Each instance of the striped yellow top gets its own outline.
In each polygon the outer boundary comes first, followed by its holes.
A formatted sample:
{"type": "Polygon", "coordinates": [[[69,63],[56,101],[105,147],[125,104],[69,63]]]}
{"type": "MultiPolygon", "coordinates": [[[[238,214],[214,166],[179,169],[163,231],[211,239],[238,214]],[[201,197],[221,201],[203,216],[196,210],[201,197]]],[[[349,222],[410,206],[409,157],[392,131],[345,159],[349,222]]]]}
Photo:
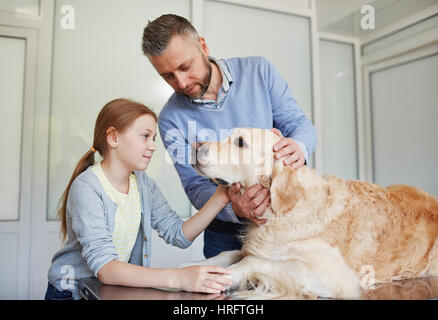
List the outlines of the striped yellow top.
{"type": "Polygon", "coordinates": [[[121,193],[114,188],[105,176],[101,166],[101,162],[97,162],[91,169],[96,175],[102,185],[105,192],[117,205],[113,235],[113,241],[120,261],[128,262],[138,234],[141,218],[141,210],[140,195],[138,189],[137,182],[135,174],[131,173],[129,180],[129,189],[128,194],[121,193]]]}

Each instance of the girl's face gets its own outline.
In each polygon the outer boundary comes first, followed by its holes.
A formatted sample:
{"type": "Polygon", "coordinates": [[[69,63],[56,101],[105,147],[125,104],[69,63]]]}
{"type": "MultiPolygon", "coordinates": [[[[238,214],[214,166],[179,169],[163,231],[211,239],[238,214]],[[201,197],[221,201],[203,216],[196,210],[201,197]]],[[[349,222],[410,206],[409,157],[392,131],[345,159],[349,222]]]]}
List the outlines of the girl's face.
{"type": "Polygon", "coordinates": [[[143,115],[135,120],[134,124],[124,132],[117,135],[117,145],[116,152],[119,159],[129,170],[133,171],[146,170],[153,154],[156,149],[155,145],[155,141],[157,133],[157,125],[155,119],[150,115],[143,115]]]}

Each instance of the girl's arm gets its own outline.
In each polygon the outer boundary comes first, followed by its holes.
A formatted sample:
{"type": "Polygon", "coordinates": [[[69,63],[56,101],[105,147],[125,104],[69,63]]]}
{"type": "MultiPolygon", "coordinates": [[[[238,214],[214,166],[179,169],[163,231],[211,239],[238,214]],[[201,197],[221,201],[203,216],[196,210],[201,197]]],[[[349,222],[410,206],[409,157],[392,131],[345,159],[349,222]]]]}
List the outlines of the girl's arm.
{"type": "Polygon", "coordinates": [[[212,196],[202,208],[193,216],[184,222],[182,229],[184,234],[187,239],[191,242],[205,229],[216,216],[226,205],[230,200],[230,199],[227,193],[228,188],[223,186],[219,185],[215,192],[212,196]]]}
{"type": "Polygon", "coordinates": [[[131,264],[124,262],[113,260],[103,266],[98,272],[98,277],[101,282],[108,285],[117,285],[135,287],[146,287],[171,288],[183,290],[191,292],[218,293],[225,290],[227,286],[231,286],[231,281],[223,275],[230,275],[231,271],[219,266],[194,266],[178,269],[168,269],[148,268],[131,264]]]}
{"type": "MultiPolygon", "coordinates": [[[[117,285],[135,287],[145,287],[172,288],[192,292],[219,293],[225,290],[227,286],[231,286],[231,280],[225,275],[231,275],[231,271],[225,268],[218,266],[192,266],[178,269],[172,268],[167,269],[161,268],[148,268],[116,260],[112,260],[101,267],[97,273],[98,278],[102,283],[110,285],[117,285]]],[[[204,230],[217,214],[229,201],[226,187],[219,186],[215,193],[202,209],[195,215],[185,222],[182,227],[183,232],[187,239],[191,241],[204,230]]]]}

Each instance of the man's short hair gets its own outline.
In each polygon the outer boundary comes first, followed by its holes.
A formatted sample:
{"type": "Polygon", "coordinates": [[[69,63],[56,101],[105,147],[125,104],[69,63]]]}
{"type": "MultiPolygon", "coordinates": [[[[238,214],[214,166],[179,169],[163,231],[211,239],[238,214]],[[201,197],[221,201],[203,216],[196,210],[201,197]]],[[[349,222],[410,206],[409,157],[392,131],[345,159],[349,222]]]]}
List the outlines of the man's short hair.
{"type": "Polygon", "coordinates": [[[149,21],[143,32],[142,47],[143,52],[147,57],[154,56],[160,56],[164,52],[173,36],[176,35],[186,35],[192,37],[196,42],[199,38],[198,33],[191,23],[183,17],[172,14],[166,14],[161,16],[153,21],[149,21]]]}

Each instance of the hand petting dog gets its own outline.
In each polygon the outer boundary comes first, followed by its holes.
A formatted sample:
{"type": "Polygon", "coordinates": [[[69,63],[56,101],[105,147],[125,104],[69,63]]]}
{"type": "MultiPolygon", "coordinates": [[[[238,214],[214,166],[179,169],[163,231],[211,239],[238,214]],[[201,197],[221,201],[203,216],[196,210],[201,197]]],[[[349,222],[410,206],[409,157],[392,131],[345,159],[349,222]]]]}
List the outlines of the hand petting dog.
{"type": "MultiPolygon", "coordinates": [[[[232,208],[238,217],[248,219],[258,225],[266,224],[266,219],[261,219],[260,217],[268,207],[270,203],[270,193],[268,189],[258,185],[253,186],[245,191],[243,194],[240,194],[240,183],[236,183],[229,188],[228,193],[232,203],[232,208]]],[[[283,159],[283,164],[286,166],[290,166],[296,170],[305,164],[305,158],[301,149],[292,138],[284,137],[278,129],[274,128],[270,130],[281,138],[273,147],[274,155],[275,159],[283,159]]]]}
{"type": "Polygon", "coordinates": [[[299,168],[305,164],[305,159],[304,154],[301,149],[295,141],[291,138],[284,137],[280,131],[276,128],[272,128],[271,131],[282,139],[274,145],[273,150],[275,153],[274,157],[278,160],[287,157],[283,161],[284,166],[290,166],[295,169],[299,168]]]}

